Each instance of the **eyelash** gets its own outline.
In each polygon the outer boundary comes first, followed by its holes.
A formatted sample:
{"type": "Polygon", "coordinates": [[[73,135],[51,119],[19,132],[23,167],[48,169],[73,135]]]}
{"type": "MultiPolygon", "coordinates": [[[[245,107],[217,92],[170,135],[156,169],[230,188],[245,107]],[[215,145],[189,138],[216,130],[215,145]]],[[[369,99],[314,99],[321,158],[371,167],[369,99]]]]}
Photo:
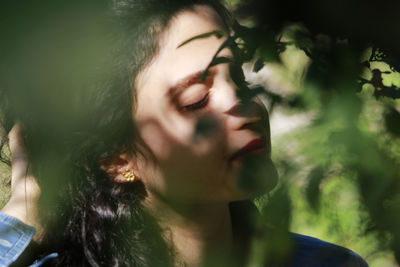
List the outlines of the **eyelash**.
{"type": "Polygon", "coordinates": [[[194,111],[199,110],[205,107],[206,107],[207,104],[209,99],[209,93],[208,93],[199,101],[194,103],[183,107],[184,110],[189,111],[194,111]]]}

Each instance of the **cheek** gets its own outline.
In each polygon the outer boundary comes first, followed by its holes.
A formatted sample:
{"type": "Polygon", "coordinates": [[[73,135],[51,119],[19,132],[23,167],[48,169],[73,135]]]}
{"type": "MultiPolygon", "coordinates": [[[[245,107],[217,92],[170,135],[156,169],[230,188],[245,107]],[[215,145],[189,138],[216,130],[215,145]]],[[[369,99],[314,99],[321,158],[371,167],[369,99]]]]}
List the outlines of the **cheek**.
{"type": "Polygon", "coordinates": [[[152,152],[157,159],[162,158],[167,158],[170,153],[170,142],[168,142],[167,136],[162,129],[157,123],[153,122],[146,122],[146,123],[139,125],[140,133],[142,139],[151,152],[152,152]]]}
{"type": "Polygon", "coordinates": [[[166,125],[156,120],[148,120],[139,124],[141,138],[159,163],[165,162],[173,166],[184,165],[185,163],[196,162],[199,164],[213,159],[214,157],[223,158],[227,146],[226,141],[226,137],[223,125],[218,121],[210,117],[205,117],[195,120],[191,119],[181,120],[176,120],[174,124],[172,119],[163,118],[163,121],[168,121],[171,123],[166,125]]]}
{"type": "Polygon", "coordinates": [[[154,112],[136,116],[136,122],[138,126],[141,137],[150,150],[158,160],[166,160],[176,154],[184,154],[188,153],[200,156],[210,153],[226,139],[226,132],[223,120],[212,113],[196,114],[188,114],[184,115],[170,107],[168,106],[159,109],[159,112],[154,112]]]}
{"type": "Polygon", "coordinates": [[[174,120],[173,118],[164,118],[163,121],[167,121],[171,123],[165,126],[157,120],[148,120],[141,123],[139,128],[142,139],[156,158],[156,165],[145,164],[141,172],[146,175],[144,183],[150,191],[155,191],[167,198],[184,199],[198,199],[205,198],[209,199],[222,194],[221,190],[230,190],[234,180],[231,173],[227,172],[227,152],[226,135],[224,126],[220,121],[210,116],[203,116],[195,120],[178,118],[174,120]],[[177,126],[174,122],[185,123],[187,128],[191,129],[190,134],[183,134],[180,130],[173,131],[173,129],[183,128],[183,126],[177,126]]]}

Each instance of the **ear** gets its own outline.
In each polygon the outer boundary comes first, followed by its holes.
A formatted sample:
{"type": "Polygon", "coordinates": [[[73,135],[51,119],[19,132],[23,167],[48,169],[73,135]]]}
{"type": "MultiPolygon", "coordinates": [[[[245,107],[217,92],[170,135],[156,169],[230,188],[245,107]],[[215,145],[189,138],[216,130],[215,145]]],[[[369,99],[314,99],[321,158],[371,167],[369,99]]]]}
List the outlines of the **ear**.
{"type": "Polygon", "coordinates": [[[137,169],[132,158],[124,153],[125,154],[120,154],[113,156],[108,160],[104,161],[100,165],[100,169],[104,171],[113,181],[119,183],[124,183],[133,182],[138,178],[137,173],[137,169]]]}

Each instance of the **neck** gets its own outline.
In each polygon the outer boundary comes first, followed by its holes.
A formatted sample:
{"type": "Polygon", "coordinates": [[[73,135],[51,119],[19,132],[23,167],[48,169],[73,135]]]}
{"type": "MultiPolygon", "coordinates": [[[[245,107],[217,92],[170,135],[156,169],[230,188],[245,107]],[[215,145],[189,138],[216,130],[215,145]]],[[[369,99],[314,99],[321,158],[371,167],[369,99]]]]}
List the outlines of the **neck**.
{"type": "Polygon", "coordinates": [[[231,219],[229,210],[228,203],[205,204],[193,204],[182,207],[178,207],[170,203],[166,203],[158,198],[148,198],[144,206],[157,220],[164,232],[165,239],[175,251],[175,262],[176,266],[201,266],[210,261],[214,263],[218,261],[229,259],[233,244],[231,219]]]}

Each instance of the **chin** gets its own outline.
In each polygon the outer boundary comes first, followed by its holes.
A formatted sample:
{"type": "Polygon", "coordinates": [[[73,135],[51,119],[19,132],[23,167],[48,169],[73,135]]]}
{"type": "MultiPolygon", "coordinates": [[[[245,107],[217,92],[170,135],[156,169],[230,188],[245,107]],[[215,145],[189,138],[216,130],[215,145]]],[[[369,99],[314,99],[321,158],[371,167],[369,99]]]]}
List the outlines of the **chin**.
{"type": "Polygon", "coordinates": [[[253,156],[243,159],[243,164],[241,169],[237,176],[237,186],[244,192],[245,198],[254,198],[263,194],[267,193],[273,189],[277,185],[278,179],[278,174],[275,166],[272,161],[269,157],[251,157],[253,156]]]}

